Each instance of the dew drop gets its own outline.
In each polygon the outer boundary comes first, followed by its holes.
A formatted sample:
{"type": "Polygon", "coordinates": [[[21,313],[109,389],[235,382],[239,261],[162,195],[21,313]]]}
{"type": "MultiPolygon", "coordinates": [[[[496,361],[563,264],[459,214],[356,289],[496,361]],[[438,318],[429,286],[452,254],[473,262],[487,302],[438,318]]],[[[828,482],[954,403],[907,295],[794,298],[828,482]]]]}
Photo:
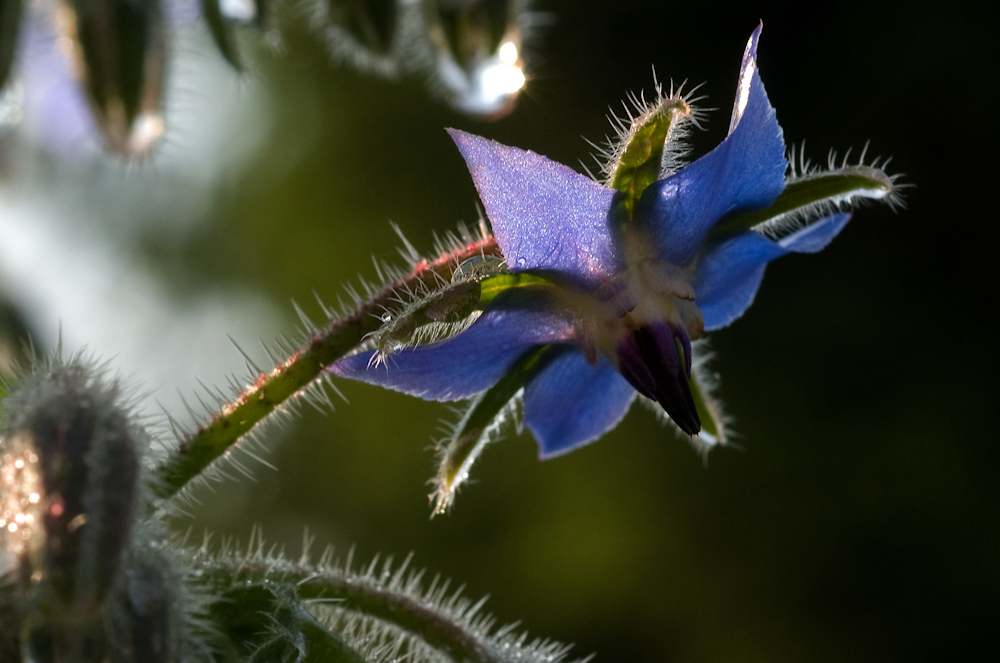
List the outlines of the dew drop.
{"type": "Polygon", "coordinates": [[[506,271],[503,259],[496,256],[474,256],[467,259],[460,264],[453,273],[451,280],[452,284],[466,281],[477,280],[506,271]]]}

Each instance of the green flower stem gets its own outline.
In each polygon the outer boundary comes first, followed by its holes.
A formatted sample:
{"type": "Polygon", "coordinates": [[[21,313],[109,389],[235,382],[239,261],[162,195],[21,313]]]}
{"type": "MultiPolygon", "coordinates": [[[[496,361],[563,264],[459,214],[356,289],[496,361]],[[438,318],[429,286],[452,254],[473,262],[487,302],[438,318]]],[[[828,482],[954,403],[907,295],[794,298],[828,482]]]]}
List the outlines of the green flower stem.
{"type": "Polygon", "coordinates": [[[242,560],[237,568],[213,567],[206,569],[206,578],[220,594],[239,584],[274,582],[277,576],[284,583],[295,587],[299,600],[338,600],[344,609],[383,621],[419,638],[429,645],[457,661],[472,663],[505,663],[503,659],[492,653],[483,641],[444,610],[435,608],[428,602],[406,594],[403,590],[385,586],[376,580],[329,570],[316,569],[278,562],[272,559],[242,560]]]}
{"type": "Polygon", "coordinates": [[[363,343],[365,336],[381,327],[380,314],[394,303],[398,292],[414,292],[424,288],[434,288],[449,280],[453,272],[464,260],[481,255],[500,255],[495,239],[489,236],[464,246],[431,262],[424,260],[417,264],[409,275],[384,287],[371,299],[362,303],[348,316],[332,320],[311,338],[305,346],[267,373],[260,373],[255,382],[232,401],[224,406],[193,433],[184,437],[176,448],[154,469],[153,496],[158,500],[166,500],[172,497],[235,444],[256,425],[287,401],[300,393],[317,379],[325,368],[363,343]]]}
{"type": "Polygon", "coordinates": [[[491,654],[480,639],[456,621],[425,603],[368,582],[361,581],[334,574],[324,574],[312,578],[298,586],[299,596],[304,599],[344,599],[344,607],[384,621],[419,637],[430,646],[444,653],[456,661],[467,661],[471,663],[503,663],[503,660],[491,654]]]}

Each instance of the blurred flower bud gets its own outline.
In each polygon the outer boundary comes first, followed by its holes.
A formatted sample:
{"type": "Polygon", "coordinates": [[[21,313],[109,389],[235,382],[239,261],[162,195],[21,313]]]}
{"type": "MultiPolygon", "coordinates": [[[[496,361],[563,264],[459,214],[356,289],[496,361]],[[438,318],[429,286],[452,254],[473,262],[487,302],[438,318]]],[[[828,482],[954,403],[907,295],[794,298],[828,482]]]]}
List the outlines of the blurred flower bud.
{"type": "Polygon", "coordinates": [[[3,422],[0,431],[0,517],[5,552],[18,558],[19,576],[27,607],[22,644],[30,660],[73,661],[100,660],[104,635],[99,611],[116,583],[134,518],[140,468],[139,455],[146,444],[143,430],[133,423],[120,402],[117,384],[106,384],[92,367],[73,362],[67,365],[41,366],[23,379],[3,402],[3,422]]]}
{"type": "Polygon", "coordinates": [[[117,591],[109,607],[111,642],[109,649],[110,663],[163,663],[186,660],[184,656],[187,631],[185,604],[186,594],[182,575],[163,544],[164,537],[144,525],[134,538],[134,542],[128,553],[117,591]]]}
{"type": "Polygon", "coordinates": [[[244,71],[244,63],[238,49],[236,32],[238,27],[246,26],[266,30],[271,22],[272,12],[267,0],[200,0],[201,14],[216,46],[230,65],[239,72],[244,71]]]}
{"type": "MultiPolygon", "coordinates": [[[[220,0],[201,0],[202,15],[216,46],[229,64],[238,71],[243,71],[244,67],[237,47],[234,27],[231,23],[231,18],[227,13],[220,0]]],[[[255,14],[255,6],[249,2],[239,2],[237,7],[241,8],[253,9],[255,14]]]]}
{"type": "Polygon", "coordinates": [[[22,0],[0,0],[0,89],[4,88],[7,83],[15,53],[18,32],[21,16],[21,8],[22,0]]]}
{"type": "Polygon", "coordinates": [[[97,123],[110,148],[121,155],[142,157],[148,154],[161,138],[164,128],[162,113],[164,83],[167,55],[163,16],[159,0],[70,0],[71,20],[67,21],[67,29],[72,39],[83,84],[97,123]]]}
{"type": "Polygon", "coordinates": [[[314,0],[313,23],[324,36],[329,52],[334,59],[351,64],[361,70],[388,76],[398,75],[400,67],[399,57],[400,41],[401,5],[414,4],[405,0],[314,0]]]}
{"type": "Polygon", "coordinates": [[[458,110],[491,119],[502,117],[511,111],[525,82],[521,21],[525,3],[519,0],[430,0],[425,3],[428,36],[435,50],[435,77],[442,86],[450,103],[458,110]]]}

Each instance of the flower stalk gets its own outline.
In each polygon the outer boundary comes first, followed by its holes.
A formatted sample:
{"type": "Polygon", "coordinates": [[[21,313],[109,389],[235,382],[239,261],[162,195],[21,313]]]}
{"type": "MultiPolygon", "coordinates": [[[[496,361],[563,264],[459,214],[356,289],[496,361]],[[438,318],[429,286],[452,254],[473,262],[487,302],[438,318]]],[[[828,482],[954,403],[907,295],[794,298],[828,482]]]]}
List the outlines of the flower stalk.
{"type": "Polygon", "coordinates": [[[211,464],[225,454],[259,423],[322,379],[325,368],[364,343],[367,335],[379,330],[383,323],[381,314],[397,304],[399,293],[432,289],[450,281],[455,270],[468,259],[484,256],[494,256],[499,254],[495,239],[483,234],[431,261],[423,260],[415,262],[410,273],[383,287],[345,316],[333,318],[287,359],[280,362],[269,372],[259,371],[250,385],[230,402],[222,405],[212,417],[195,431],[182,437],[179,442],[158,465],[154,472],[154,496],[159,500],[166,500],[174,496],[211,464]]]}
{"type": "MultiPolygon", "coordinates": [[[[422,584],[423,572],[409,569],[410,556],[394,570],[390,557],[379,567],[377,558],[366,568],[352,570],[350,556],[343,566],[331,563],[332,551],[328,550],[316,564],[304,558],[295,563],[280,555],[265,554],[260,537],[250,543],[248,555],[240,555],[228,549],[214,556],[202,550],[193,555],[192,566],[219,595],[236,594],[245,599],[267,595],[268,600],[305,605],[323,622],[335,622],[342,626],[359,618],[368,620],[367,639],[373,641],[372,634],[386,631],[405,637],[409,649],[427,647],[451,661],[466,663],[557,663],[564,661],[569,647],[546,639],[529,642],[514,633],[514,624],[496,629],[494,619],[482,611],[486,599],[474,602],[462,596],[462,590],[449,591],[450,583],[437,577],[426,587],[422,584]],[[283,596],[280,587],[293,587],[295,592],[283,596]]],[[[235,614],[254,608],[229,604],[219,604],[219,609],[234,614],[222,619],[223,623],[246,619],[235,614]]],[[[361,649],[350,637],[345,637],[345,646],[361,649]]]]}

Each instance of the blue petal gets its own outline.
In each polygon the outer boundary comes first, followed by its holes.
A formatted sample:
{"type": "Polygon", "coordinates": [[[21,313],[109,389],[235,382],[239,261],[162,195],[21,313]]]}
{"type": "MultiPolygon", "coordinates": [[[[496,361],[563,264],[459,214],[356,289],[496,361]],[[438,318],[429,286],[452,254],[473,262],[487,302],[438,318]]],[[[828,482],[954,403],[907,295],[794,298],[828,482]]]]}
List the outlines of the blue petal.
{"type": "Polygon", "coordinates": [[[24,82],[24,120],[26,129],[47,149],[61,158],[88,157],[101,153],[102,146],[97,128],[81,85],[73,70],[73,64],[60,45],[62,37],[47,12],[26,12],[24,30],[21,39],[21,51],[17,61],[20,68],[19,79],[24,82]]]}
{"type": "Polygon", "coordinates": [[[567,167],[532,152],[506,146],[490,140],[450,128],[450,134],[465,158],[503,255],[512,270],[550,270],[594,288],[602,278],[620,269],[618,257],[608,222],[608,214],[615,191],[604,187],[567,167]]]}
{"type": "Polygon", "coordinates": [[[800,253],[815,253],[825,248],[839,233],[846,225],[852,216],[848,213],[841,213],[826,217],[800,229],[779,240],[778,244],[789,251],[800,253]]]}
{"type": "Polygon", "coordinates": [[[742,65],[730,132],[727,138],[712,151],[670,177],[650,185],[642,195],[636,209],[636,226],[645,229],[657,246],[660,257],[675,264],[684,264],[694,256],[707,233],[716,222],[729,213],[766,207],[782,192],[787,164],[782,132],[757,71],[756,48],[760,30],[759,26],[749,41],[742,65]]]}
{"type": "Polygon", "coordinates": [[[827,217],[795,232],[776,242],[752,231],[746,231],[713,247],[700,259],[693,278],[696,300],[704,318],[705,330],[709,331],[726,326],[741,316],[752,303],[769,261],[791,252],[812,253],[821,250],[840,232],[850,218],[850,214],[842,213],[827,217]]]}
{"type": "Polygon", "coordinates": [[[581,352],[571,351],[559,356],[527,385],[524,395],[524,410],[525,424],[534,435],[539,445],[540,457],[544,459],[563,454],[595,440],[614,427],[623,418],[637,392],[612,366],[607,360],[602,358],[596,366],[591,366],[581,352]]]}
{"type": "Polygon", "coordinates": [[[373,359],[374,351],[364,352],[341,359],[327,369],[333,374],[388,388],[430,400],[448,401],[468,398],[493,386],[520,356],[533,345],[565,341],[573,336],[572,316],[553,308],[550,298],[537,298],[527,303],[521,293],[509,293],[510,297],[501,294],[494,303],[469,329],[453,338],[436,343],[403,350],[389,356],[384,364],[376,366],[373,359]]]}

